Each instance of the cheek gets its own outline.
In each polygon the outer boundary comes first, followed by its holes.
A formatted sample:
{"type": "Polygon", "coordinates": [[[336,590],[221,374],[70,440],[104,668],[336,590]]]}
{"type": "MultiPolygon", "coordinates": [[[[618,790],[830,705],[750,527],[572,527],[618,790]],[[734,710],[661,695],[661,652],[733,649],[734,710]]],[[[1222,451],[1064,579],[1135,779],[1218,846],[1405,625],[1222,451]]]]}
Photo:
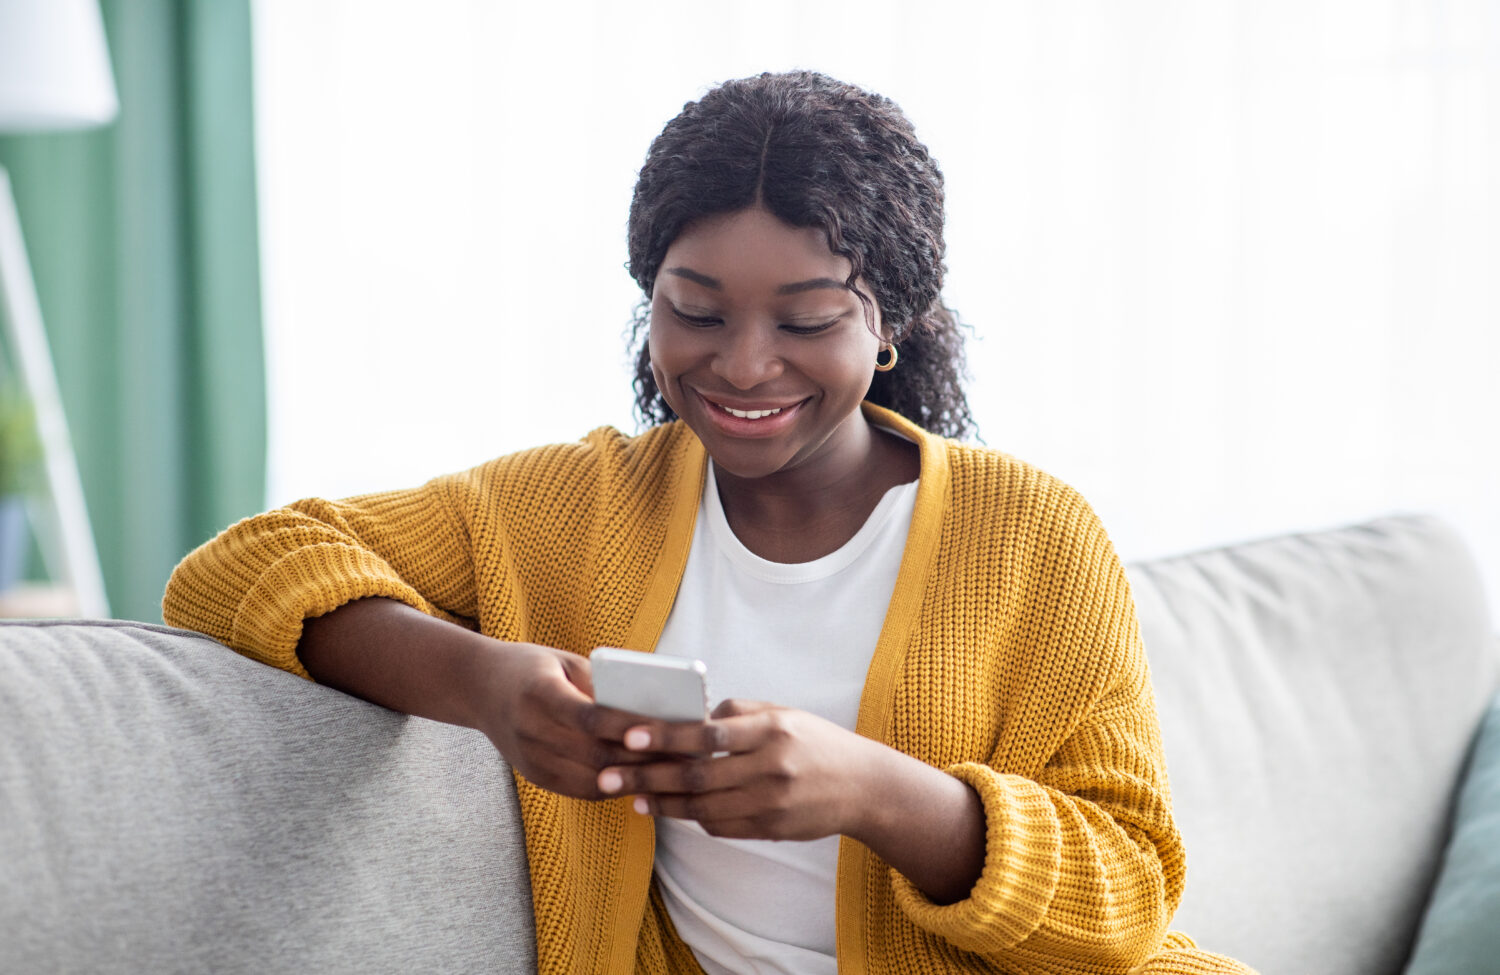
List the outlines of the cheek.
{"type": "Polygon", "coordinates": [[[855,343],[846,360],[846,367],[850,376],[867,386],[875,374],[874,366],[882,345],[882,339],[867,331],[861,335],[859,342],[855,343]]]}
{"type": "Polygon", "coordinates": [[[649,328],[647,348],[649,355],[651,372],[659,392],[674,412],[680,412],[674,387],[669,377],[670,353],[669,344],[659,339],[660,333],[657,323],[657,314],[654,310],[649,328]]]}

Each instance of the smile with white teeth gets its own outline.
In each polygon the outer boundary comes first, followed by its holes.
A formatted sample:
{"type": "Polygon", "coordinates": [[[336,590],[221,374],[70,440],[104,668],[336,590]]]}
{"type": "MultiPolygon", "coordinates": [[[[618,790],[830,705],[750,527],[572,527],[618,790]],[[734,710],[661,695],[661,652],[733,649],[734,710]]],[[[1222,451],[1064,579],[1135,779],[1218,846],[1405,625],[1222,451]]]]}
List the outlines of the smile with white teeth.
{"type": "Polygon", "coordinates": [[[720,409],[736,417],[754,420],[780,413],[785,408],[778,408],[766,410],[739,410],[718,404],[714,404],[720,409]]]}

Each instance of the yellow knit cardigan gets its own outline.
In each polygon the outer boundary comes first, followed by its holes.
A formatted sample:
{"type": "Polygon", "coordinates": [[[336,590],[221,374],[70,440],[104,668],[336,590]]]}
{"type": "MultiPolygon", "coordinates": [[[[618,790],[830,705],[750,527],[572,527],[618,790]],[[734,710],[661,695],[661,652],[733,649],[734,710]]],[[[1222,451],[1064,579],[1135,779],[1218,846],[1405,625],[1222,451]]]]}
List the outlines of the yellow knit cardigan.
{"type": "MultiPolygon", "coordinates": [[[[866,415],[919,443],[921,475],[909,539],[862,695],[856,731],[954,774],[974,788],[985,805],[988,849],[982,875],[968,900],[937,906],[859,843],[842,839],[837,872],[837,946],[840,972],[1177,973],[1245,970],[1165,929],[1183,888],[1184,854],[1171,812],[1153,697],[1126,576],[1093,512],[1072,489],[1012,457],[934,437],[896,414],[865,404],[866,415]]],[[[602,644],[652,651],[665,623],[687,558],[705,472],[705,451],[686,426],[675,422],[631,438],[604,427],[577,443],[528,450],[413,489],[332,502],[311,500],[241,522],[186,557],[171,577],[162,608],[168,624],[200,630],[261,661],[306,676],[295,654],[303,621],[361,597],[386,596],[502,640],[535,642],[584,654],[602,644]]],[[[539,970],[546,973],[697,972],[698,967],[673,930],[652,882],[654,824],[620,800],[585,802],[548,793],[517,776],[533,888],[539,970]]]]}

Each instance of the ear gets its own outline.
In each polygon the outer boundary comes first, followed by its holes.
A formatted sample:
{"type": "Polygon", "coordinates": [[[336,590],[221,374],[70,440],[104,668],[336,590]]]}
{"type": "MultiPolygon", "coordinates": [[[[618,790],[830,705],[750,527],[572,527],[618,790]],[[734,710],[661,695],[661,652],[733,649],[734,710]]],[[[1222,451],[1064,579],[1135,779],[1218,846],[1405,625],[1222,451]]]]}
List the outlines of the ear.
{"type": "Polygon", "coordinates": [[[872,331],[878,338],[882,344],[888,344],[892,342],[897,329],[886,317],[878,302],[871,295],[868,307],[875,317],[873,323],[866,319],[867,330],[872,331]],[[872,323],[875,328],[868,328],[872,323]]]}

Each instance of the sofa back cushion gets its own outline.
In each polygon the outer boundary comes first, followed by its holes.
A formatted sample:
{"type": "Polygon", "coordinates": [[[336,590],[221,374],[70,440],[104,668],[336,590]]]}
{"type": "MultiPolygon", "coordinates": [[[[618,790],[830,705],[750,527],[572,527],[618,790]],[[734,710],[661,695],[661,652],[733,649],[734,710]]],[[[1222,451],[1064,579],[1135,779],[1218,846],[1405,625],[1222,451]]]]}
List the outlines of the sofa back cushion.
{"type": "Polygon", "coordinates": [[[1186,892],[1174,924],[1210,949],[1233,955],[1268,973],[1379,975],[1401,971],[1436,871],[1465,754],[1500,674],[1493,634],[1476,569],[1460,540],[1431,518],[1399,517],[1342,530],[1290,536],[1135,565],[1129,571],[1156,688],[1176,814],[1189,854],[1186,892]]]}
{"type": "Polygon", "coordinates": [[[0,972],[528,972],[536,970],[526,860],[510,772],[486,739],[475,732],[402,716],[250,661],[199,635],[139,623],[0,624],[0,972]]]}

